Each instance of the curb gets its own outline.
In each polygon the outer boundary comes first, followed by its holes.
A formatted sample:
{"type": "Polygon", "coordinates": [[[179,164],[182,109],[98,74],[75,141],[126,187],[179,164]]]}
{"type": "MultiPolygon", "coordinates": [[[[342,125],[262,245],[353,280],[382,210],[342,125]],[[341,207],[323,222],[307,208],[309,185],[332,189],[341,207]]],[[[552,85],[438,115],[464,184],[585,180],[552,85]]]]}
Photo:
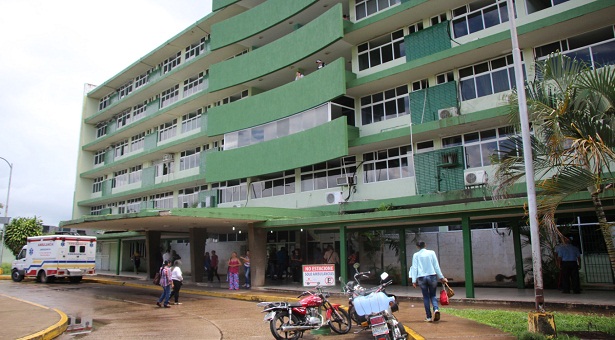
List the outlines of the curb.
{"type": "Polygon", "coordinates": [[[68,319],[67,315],[63,312],[57,309],[44,306],[28,301],[2,294],[0,294],[4,297],[9,298],[13,300],[32,305],[39,307],[43,309],[52,310],[59,314],[60,320],[55,324],[43,330],[27,336],[17,339],[20,340],[25,340],[42,339],[40,340],[54,339],[60,335],[67,329],[68,325],[68,319]]]}

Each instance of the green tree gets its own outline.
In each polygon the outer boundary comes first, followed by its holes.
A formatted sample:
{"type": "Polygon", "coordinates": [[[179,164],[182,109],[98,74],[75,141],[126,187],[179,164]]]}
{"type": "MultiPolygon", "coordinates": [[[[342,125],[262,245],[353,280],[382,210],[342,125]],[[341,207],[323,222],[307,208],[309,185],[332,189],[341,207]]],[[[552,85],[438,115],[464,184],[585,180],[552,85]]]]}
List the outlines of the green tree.
{"type": "Polygon", "coordinates": [[[18,218],[12,219],[6,227],[5,244],[13,253],[16,256],[27,242],[27,237],[43,235],[42,234],[43,225],[41,220],[36,217],[31,218],[18,218]]]}
{"type": "MultiPolygon", "coordinates": [[[[537,193],[537,205],[541,228],[545,227],[552,235],[561,235],[557,228],[555,217],[556,208],[567,198],[580,192],[586,192],[590,194],[606,245],[612,269],[615,273],[615,252],[612,235],[613,224],[608,221],[604,212],[601,198],[605,190],[612,189],[615,181],[611,170],[615,155],[615,70],[609,67],[592,69],[582,62],[559,54],[553,54],[545,61],[536,65],[540,79],[527,84],[526,88],[528,115],[534,131],[531,141],[537,193]]],[[[510,187],[525,176],[523,155],[519,151],[522,141],[520,136],[511,136],[508,144],[500,149],[495,176],[495,196],[505,196],[510,187]]],[[[518,118],[518,106],[516,92],[509,97],[511,105],[511,117],[518,118]]]]}

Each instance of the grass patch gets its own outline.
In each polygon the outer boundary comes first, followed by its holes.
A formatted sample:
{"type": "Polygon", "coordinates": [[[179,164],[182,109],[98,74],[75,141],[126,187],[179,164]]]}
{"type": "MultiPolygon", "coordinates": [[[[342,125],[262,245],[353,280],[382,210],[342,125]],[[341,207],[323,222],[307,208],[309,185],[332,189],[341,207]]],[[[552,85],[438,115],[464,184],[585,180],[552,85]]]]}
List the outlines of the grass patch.
{"type": "MultiPolygon", "coordinates": [[[[487,309],[470,309],[440,308],[444,312],[456,316],[472,320],[501,330],[519,337],[526,334],[528,330],[528,312],[487,309]]],[[[585,314],[562,312],[552,312],[555,322],[557,332],[588,331],[600,331],[611,335],[615,335],[615,317],[592,314],[585,314]]]]}

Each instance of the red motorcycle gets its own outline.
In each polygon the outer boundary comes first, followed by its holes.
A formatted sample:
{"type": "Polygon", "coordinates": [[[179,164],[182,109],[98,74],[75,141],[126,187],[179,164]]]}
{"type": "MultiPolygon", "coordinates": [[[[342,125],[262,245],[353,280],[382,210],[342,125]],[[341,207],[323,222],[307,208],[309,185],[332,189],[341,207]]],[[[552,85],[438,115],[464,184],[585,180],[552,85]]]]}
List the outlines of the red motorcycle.
{"type": "Polygon", "coordinates": [[[350,316],[346,310],[340,308],[340,304],[334,304],[329,301],[330,293],[323,291],[321,285],[317,285],[314,291],[305,291],[297,297],[301,299],[297,302],[261,302],[256,305],[264,308],[263,312],[267,313],[263,320],[270,323],[270,330],[275,339],[279,340],[288,339],[297,339],[303,336],[304,331],[319,329],[323,324],[328,324],[333,331],[339,334],[345,334],[350,331],[352,324],[350,316]]]}

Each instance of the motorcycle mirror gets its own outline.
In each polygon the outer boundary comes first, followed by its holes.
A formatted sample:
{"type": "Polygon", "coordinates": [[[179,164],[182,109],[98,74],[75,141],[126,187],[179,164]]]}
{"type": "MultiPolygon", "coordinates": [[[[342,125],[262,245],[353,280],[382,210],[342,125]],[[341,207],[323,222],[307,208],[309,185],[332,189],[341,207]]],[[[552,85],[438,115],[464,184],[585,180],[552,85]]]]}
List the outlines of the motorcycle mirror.
{"type": "Polygon", "coordinates": [[[380,275],[381,281],[386,281],[388,277],[388,273],[384,272],[380,275]]]}
{"type": "Polygon", "coordinates": [[[360,265],[357,261],[356,263],[353,264],[353,267],[356,269],[358,269],[360,265]]]}

